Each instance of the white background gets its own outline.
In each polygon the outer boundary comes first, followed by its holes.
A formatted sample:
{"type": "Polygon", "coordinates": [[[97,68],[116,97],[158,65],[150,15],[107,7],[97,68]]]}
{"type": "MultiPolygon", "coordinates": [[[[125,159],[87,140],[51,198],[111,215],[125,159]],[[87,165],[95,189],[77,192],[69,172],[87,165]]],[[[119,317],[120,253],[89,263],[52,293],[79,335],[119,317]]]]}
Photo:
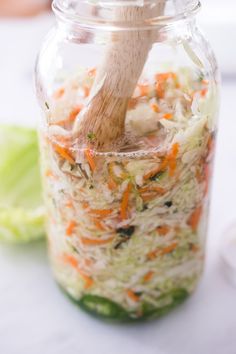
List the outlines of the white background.
{"type": "MultiPolygon", "coordinates": [[[[202,281],[196,293],[185,304],[162,320],[138,325],[110,325],[98,321],[81,312],[60,293],[51,276],[46,255],[46,247],[43,242],[26,246],[0,246],[0,354],[7,354],[133,354],[236,354],[236,289],[226,278],[220,256],[221,244],[225,236],[224,229],[236,216],[235,200],[236,194],[236,114],[235,106],[236,92],[236,52],[234,48],[236,41],[236,4],[232,1],[204,0],[205,7],[200,17],[201,22],[216,51],[223,73],[222,101],[214,178],[206,270],[202,281]]],[[[21,21],[0,20],[0,121],[34,125],[38,114],[33,92],[32,77],[34,60],[42,37],[51,25],[53,18],[44,16],[33,20],[21,21]]]]}

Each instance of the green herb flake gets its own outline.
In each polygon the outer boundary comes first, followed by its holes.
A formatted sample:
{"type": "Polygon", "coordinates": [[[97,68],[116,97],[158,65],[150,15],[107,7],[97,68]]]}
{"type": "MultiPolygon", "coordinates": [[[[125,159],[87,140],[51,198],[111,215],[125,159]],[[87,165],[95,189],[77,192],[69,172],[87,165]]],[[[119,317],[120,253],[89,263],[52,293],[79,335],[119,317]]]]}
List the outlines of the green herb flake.
{"type": "Polygon", "coordinates": [[[93,141],[95,138],[95,134],[92,132],[90,132],[87,134],[87,138],[91,141],[93,141]]]}

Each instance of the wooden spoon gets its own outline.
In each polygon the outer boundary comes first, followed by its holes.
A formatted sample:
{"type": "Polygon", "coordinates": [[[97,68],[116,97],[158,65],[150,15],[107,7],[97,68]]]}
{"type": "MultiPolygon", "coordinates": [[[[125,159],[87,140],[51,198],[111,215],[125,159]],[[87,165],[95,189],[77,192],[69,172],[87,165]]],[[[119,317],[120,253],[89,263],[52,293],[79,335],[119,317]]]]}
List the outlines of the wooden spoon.
{"type": "MultiPolygon", "coordinates": [[[[118,146],[124,135],[125,123],[125,119],[128,103],[134,91],[152,45],[156,31],[152,30],[142,30],[132,29],[128,31],[121,30],[113,33],[102,62],[98,69],[95,81],[89,97],[88,103],[84,110],[80,113],[75,122],[74,129],[74,134],[82,144],[92,143],[93,148],[102,151],[107,151],[118,146]],[[87,138],[92,135],[94,137],[92,141],[87,138]]],[[[144,1],[144,6],[135,6],[129,7],[123,6],[117,9],[115,15],[116,21],[123,23],[133,24],[134,27],[148,19],[159,16],[164,12],[165,0],[160,4],[153,6],[153,1],[144,1]]]]}

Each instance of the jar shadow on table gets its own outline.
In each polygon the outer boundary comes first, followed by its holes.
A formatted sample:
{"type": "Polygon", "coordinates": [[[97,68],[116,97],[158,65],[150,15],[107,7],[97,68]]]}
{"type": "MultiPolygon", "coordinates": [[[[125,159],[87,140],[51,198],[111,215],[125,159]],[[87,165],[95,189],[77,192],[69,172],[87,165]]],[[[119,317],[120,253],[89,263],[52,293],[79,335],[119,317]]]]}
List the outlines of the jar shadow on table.
{"type": "Polygon", "coordinates": [[[39,240],[32,243],[27,244],[11,245],[2,243],[0,247],[0,254],[2,259],[10,264],[14,266],[20,267],[32,262],[35,265],[40,264],[47,265],[48,261],[47,260],[47,251],[46,244],[45,240],[39,240]]]}

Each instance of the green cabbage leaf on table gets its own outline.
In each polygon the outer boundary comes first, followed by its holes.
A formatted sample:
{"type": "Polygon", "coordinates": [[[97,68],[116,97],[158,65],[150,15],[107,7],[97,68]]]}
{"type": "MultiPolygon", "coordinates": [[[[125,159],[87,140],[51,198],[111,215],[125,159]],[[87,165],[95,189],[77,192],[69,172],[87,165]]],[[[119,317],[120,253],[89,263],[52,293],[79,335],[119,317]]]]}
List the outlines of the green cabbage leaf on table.
{"type": "Polygon", "coordinates": [[[42,199],[42,193],[39,162],[39,151],[37,134],[36,130],[18,126],[6,125],[0,124],[0,152],[1,156],[0,161],[0,240],[12,243],[24,243],[43,238],[45,233],[44,226],[44,211],[42,199]]]}

